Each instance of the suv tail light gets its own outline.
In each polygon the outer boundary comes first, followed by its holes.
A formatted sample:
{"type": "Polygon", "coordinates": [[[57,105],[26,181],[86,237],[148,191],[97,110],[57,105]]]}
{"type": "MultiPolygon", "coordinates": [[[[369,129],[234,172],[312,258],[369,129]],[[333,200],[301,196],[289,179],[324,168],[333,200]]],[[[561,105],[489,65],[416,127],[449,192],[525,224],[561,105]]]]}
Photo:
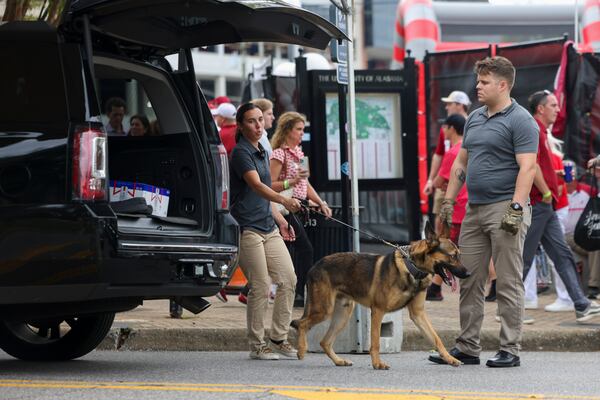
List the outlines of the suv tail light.
{"type": "Polygon", "coordinates": [[[90,126],[77,126],[73,135],[72,160],[72,198],[78,200],[91,201],[108,200],[107,187],[107,148],[106,135],[103,129],[90,126]]]}
{"type": "Polygon", "coordinates": [[[229,207],[229,171],[228,156],[225,148],[221,143],[218,147],[221,171],[221,175],[220,190],[217,190],[217,208],[220,210],[227,210],[229,207]]]}

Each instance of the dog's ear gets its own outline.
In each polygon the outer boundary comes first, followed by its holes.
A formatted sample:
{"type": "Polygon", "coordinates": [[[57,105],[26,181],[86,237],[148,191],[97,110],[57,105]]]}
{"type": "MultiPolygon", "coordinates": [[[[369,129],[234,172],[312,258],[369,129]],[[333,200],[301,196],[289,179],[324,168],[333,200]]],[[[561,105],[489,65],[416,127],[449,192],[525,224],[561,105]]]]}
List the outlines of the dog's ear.
{"type": "Polygon", "coordinates": [[[431,241],[437,240],[437,236],[434,230],[429,221],[427,221],[425,227],[424,234],[425,232],[425,239],[429,242],[433,242],[431,241]]]}
{"type": "Polygon", "coordinates": [[[450,237],[450,232],[451,228],[450,227],[446,222],[442,222],[442,231],[440,235],[439,234],[439,238],[449,239],[450,237]]]}

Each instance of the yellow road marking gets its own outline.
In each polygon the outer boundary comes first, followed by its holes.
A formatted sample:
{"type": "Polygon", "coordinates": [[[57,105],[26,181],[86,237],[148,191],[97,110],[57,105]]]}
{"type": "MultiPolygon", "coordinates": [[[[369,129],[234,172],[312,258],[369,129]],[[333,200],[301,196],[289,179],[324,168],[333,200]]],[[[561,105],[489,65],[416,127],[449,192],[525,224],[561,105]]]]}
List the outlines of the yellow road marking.
{"type": "Polygon", "coordinates": [[[552,395],[485,392],[479,392],[432,390],[390,389],[380,388],[348,388],[313,386],[309,386],[238,384],[159,382],[109,382],[34,380],[0,379],[0,388],[84,389],[147,391],[209,392],[218,393],[270,393],[302,400],[390,400],[394,399],[401,400],[413,399],[418,400],[509,400],[532,399],[559,400],[600,400],[600,397],[552,395]]]}

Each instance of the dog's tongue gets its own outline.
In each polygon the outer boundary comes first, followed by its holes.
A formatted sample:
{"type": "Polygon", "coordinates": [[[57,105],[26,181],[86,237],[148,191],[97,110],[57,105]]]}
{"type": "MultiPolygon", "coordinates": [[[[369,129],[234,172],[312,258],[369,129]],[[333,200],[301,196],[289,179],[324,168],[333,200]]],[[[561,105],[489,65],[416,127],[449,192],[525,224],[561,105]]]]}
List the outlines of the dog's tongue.
{"type": "Polygon", "coordinates": [[[443,272],[444,276],[442,278],[444,282],[445,283],[449,286],[451,287],[452,292],[456,292],[458,285],[457,279],[455,277],[447,268],[443,268],[443,272]]]}
{"type": "Polygon", "coordinates": [[[453,274],[449,273],[449,278],[451,289],[453,293],[457,291],[458,287],[458,283],[456,278],[455,278],[453,274]]]}

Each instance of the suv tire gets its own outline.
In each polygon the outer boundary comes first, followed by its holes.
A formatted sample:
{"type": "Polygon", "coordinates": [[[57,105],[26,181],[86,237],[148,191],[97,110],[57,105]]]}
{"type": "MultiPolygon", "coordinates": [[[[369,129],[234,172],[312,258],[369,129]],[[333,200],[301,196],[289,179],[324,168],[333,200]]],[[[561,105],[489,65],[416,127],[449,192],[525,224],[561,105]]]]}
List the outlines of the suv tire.
{"type": "Polygon", "coordinates": [[[10,355],[21,360],[36,361],[50,361],[71,360],[82,356],[94,350],[105,337],[112,325],[115,315],[114,313],[105,313],[78,317],[77,316],[61,319],[19,322],[9,321],[0,321],[0,348],[10,355]]]}

